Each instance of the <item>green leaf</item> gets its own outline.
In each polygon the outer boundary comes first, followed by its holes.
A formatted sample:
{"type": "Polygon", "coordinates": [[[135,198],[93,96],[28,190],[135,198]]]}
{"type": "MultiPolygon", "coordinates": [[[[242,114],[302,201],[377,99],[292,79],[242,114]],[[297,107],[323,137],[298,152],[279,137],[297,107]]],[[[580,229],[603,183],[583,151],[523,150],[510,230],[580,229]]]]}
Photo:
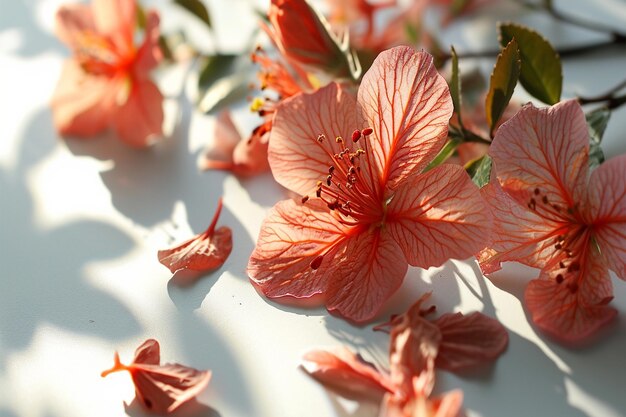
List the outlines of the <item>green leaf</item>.
{"type": "Polygon", "coordinates": [[[611,115],[611,111],[606,108],[600,108],[586,114],[586,118],[590,137],[589,162],[590,168],[594,168],[600,165],[605,160],[603,152],[600,146],[601,141],[611,115]]]}
{"type": "Polygon", "coordinates": [[[486,97],[485,107],[487,122],[490,129],[490,134],[493,138],[493,132],[498,122],[502,116],[511,98],[520,75],[521,67],[517,41],[513,38],[498,56],[490,80],[489,90],[486,97]]]}
{"type": "Polygon", "coordinates": [[[212,26],[210,16],[208,11],[204,4],[199,0],[174,0],[174,3],[177,4],[185,9],[205,23],[209,29],[213,27],[212,26]]]}
{"type": "Polygon", "coordinates": [[[460,126],[463,126],[461,114],[461,84],[459,74],[458,57],[455,50],[453,46],[451,46],[451,50],[452,70],[451,77],[449,85],[454,108],[454,111],[457,115],[460,126]]]}
{"type": "Polygon", "coordinates": [[[198,105],[199,110],[205,113],[215,112],[244,98],[248,93],[249,78],[245,72],[238,72],[228,76],[220,78],[213,83],[201,96],[198,105]]]}
{"type": "Polygon", "coordinates": [[[146,16],[145,9],[137,3],[136,10],[136,20],[137,28],[140,30],[144,30],[146,26],[146,16]]]}
{"type": "Polygon", "coordinates": [[[527,27],[511,23],[499,24],[500,44],[506,46],[514,37],[517,41],[521,60],[521,68],[520,81],[523,87],[533,96],[543,102],[551,105],[557,103],[560,99],[562,87],[562,66],[558,54],[547,40],[535,31],[527,27]]]}
{"type": "Polygon", "coordinates": [[[448,141],[437,155],[422,172],[426,172],[439,165],[446,161],[455,151],[457,146],[462,142],[456,139],[449,139],[448,141]]]}
{"type": "Polygon", "coordinates": [[[233,72],[236,66],[239,55],[229,54],[218,54],[206,57],[200,64],[200,70],[198,84],[199,89],[204,90],[209,88],[219,79],[228,75],[233,72]]]}
{"type": "Polygon", "coordinates": [[[471,161],[464,166],[466,170],[472,179],[473,182],[480,188],[486,185],[489,181],[491,174],[492,164],[492,160],[488,155],[484,155],[484,156],[475,160],[471,161]]]}

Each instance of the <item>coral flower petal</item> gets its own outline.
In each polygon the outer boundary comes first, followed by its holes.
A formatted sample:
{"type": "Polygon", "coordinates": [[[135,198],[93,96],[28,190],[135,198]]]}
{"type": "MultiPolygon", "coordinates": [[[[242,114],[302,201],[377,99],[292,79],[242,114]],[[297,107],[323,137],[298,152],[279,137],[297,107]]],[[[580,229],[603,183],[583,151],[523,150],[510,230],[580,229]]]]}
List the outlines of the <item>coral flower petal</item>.
{"type": "Polygon", "coordinates": [[[608,265],[609,269],[613,270],[621,279],[626,280],[626,155],[622,155],[611,159],[599,166],[591,175],[588,188],[589,209],[594,231],[594,236],[608,265]]]}
{"type": "Polygon", "coordinates": [[[546,204],[557,205],[563,211],[574,206],[583,200],[588,171],[589,136],[585,117],[579,104],[574,99],[556,104],[549,108],[538,109],[530,104],[525,106],[513,117],[499,128],[489,152],[494,161],[500,182],[505,190],[525,206],[536,190],[545,198],[546,204]]]}
{"type": "Polygon", "coordinates": [[[443,146],[447,135],[448,123],[453,111],[453,107],[447,84],[434,67],[432,56],[425,52],[416,52],[410,47],[397,47],[381,53],[364,76],[358,92],[357,100],[364,126],[370,126],[373,130],[372,150],[380,184],[389,188],[394,188],[403,180],[412,174],[420,172],[434,157],[443,146]]]}
{"type": "Polygon", "coordinates": [[[55,32],[61,40],[73,49],[77,49],[81,42],[81,38],[86,33],[95,33],[96,29],[91,7],[85,4],[76,4],[63,6],[59,9],[56,15],[56,19],[55,32]]]}
{"type": "Polygon", "coordinates": [[[444,164],[425,173],[406,180],[396,191],[389,204],[388,219],[388,227],[392,235],[400,245],[408,262],[412,265],[424,268],[440,265],[451,258],[464,259],[471,256],[483,247],[489,216],[479,192],[461,166],[444,164]]]}
{"type": "Polygon", "coordinates": [[[467,315],[460,313],[449,313],[442,316],[433,323],[441,330],[442,337],[435,364],[437,368],[445,369],[454,372],[462,371],[494,361],[504,352],[508,343],[508,334],[500,322],[478,312],[467,315]]]}
{"type": "Polygon", "coordinates": [[[161,263],[170,269],[172,273],[182,269],[186,269],[196,271],[209,271],[220,267],[226,261],[232,250],[232,233],[230,228],[224,226],[217,229],[215,227],[221,211],[222,205],[221,198],[218,203],[218,207],[211,223],[206,231],[188,240],[173,248],[165,250],[158,251],[158,258],[161,263]]]}
{"type": "Polygon", "coordinates": [[[135,0],[93,0],[92,7],[95,24],[99,32],[110,37],[115,43],[119,50],[125,52],[130,52],[129,50],[123,51],[133,44],[133,40],[134,28],[136,24],[136,7],[135,0]]]}
{"type": "Polygon", "coordinates": [[[140,80],[138,79],[133,81],[129,87],[131,91],[125,104],[118,109],[114,116],[113,124],[116,131],[121,138],[130,145],[137,147],[143,147],[151,143],[149,142],[162,134],[163,112],[162,104],[163,98],[161,93],[154,83],[147,79],[140,80]]]}
{"type": "Polygon", "coordinates": [[[502,262],[512,260],[520,262],[533,267],[541,267],[552,262],[553,258],[558,255],[554,249],[554,239],[563,227],[562,222],[543,218],[527,208],[522,206],[515,200],[503,191],[498,182],[492,182],[481,189],[481,193],[490,206],[493,224],[490,249],[481,252],[478,258],[483,273],[489,274],[500,269],[502,262]]]}
{"type": "Polygon", "coordinates": [[[283,101],[277,107],[269,143],[268,160],[276,181],[290,190],[300,195],[314,194],[316,182],[326,177],[330,166],[333,162],[333,155],[339,153],[342,149],[335,139],[338,135],[348,140],[356,127],[355,98],[341,86],[334,82],[312,94],[299,94],[283,101]],[[321,134],[325,139],[317,140],[321,134]]]}
{"type": "Polygon", "coordinates": [[[606,305],[612,300],[612,285],[603,258],[593,247],[589,246],[588,250],[594,253],[585,252],[578,260],[581,270],[561,283],[554,278],[555,272],[549,273],[542,272],[539,278],[530,282],[525,293],[525,298],[535,324],[558,339],[567,342],[578,342],[588,337],[616,316],[616,310],[606,305]]]}
{"type": "Polygon", "coordinates": [[[316,200],[312,200],[303,205],[290,200],[284,200],[273,207],[265,219],[255,248],[250,258],[247,271],[251,279],[265,295],[271,298],[289,296],[297,298],[306,298],[325,291],[329,281],[333,280],[337,270],[342,268],[336,263],[335,256],[345,251],[345,243],[349,238],[349,230],[330,214],[326,208],[316,200]]]}
{"type": "Polygon", "coordinates": [[[384,303],[401,285],[407,270],[408,266],[396,241],[387,233],[379,229],[371,231],[365,231],[349,239],[346,244],[346,250],[336,267],[342,273],[327,281],[328,293],[327,309],[357,323],[368,321],[376,315],[384,303]]]}
{"type": "Polygon", "coordinates": [[[110,122],[110,115],[115,106],[115,97],[121,86],[121,80],[115,78],[111,79],[106,77],[87,76],[77,62],[72,60],[65,62],[60,81],[56,88],[51,104],[53,109],[53,117],[55,126],[61,134],[82,137],[92,136],[104,130],[110,122]]]}
{"type": "Polygon", "coordinates": [[[343,346],[330,351],[320,350],[312,350],[303,355],[302,366],[305,371],[326,386],[331,387],[346,395],[380,399],[384,393],[393,391],[393,387],[386,375],[382,374],[372,365],[366,362],[360,357],[343,346]]]}
{"type": "Polygon", "coordinates": [[[138,51],[134,68],[136,75],[146,77],[150,70],[157,66],[163,57],[159,44],[160,31],[159,26],[160,21],[159,16],[155,11],[149,11],[146,16],[146,23],[144,40],[138,51]]]}
{"type": "Polygon", "coordinates": [[[113,372],[127,371],[131,374],[137,397],[146,409],[153,413],[163,414],[172,412],[181,405],[199,394],[207,385],[211,376],[211,371],[201,371],[178,364],[169,364],[159,365],[160,359],[160,350],[158,342],[153,339],[148,339],[136,350],[133,362],[129,365],[122,365],[116,352],[113,367],[101,373],[102,378],[113,372]]]}

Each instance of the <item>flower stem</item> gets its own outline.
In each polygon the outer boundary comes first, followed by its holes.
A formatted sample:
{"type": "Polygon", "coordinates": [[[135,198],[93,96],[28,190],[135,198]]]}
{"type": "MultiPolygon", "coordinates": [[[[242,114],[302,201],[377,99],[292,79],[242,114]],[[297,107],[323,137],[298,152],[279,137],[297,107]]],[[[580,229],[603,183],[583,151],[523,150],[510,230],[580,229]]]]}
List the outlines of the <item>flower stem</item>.
{"type": "Polygon", "coordinates": [[[626,87],[626,79],[608,91],[604,94],[596,96],[590,97],[577,96],[578,102],[582,105],[597,103],[605,103],[607,108],[610,110],[614,109],[622,105],[626,104],[626,94],[622,95],[617,95],[618,92],[626,87]]]}
{"type": "Polygon", "coordinates": [[[218,204],[214,215],[211,223],[207,229],[204,234],[208,236],[209,236],[213,235],[217,222],[221,213],[221,212],[223,205],[222,201],[222,197],[220,197],[218,201],[218,204]]]}

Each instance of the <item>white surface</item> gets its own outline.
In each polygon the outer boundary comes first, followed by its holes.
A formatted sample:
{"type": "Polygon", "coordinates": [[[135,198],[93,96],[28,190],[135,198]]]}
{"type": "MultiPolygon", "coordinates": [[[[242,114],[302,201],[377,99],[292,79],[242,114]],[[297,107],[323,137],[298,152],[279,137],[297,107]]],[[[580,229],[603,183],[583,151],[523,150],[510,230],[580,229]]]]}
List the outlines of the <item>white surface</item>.
{"type": "MultiPolygon", "coordinates": [[[[221,172],[199,172],[196,167],[197,155],[212,133],[212,118],[197,113],[176,98],[185,69],[178,68],[159,74],[170,98],[167,104],[169,121],[179,121],[171,136],[146,152],[129,149],[107,134],[86,142],[60,140],[53,130],[48,102],[68,51],[51,36],[51,15],[61,1],[0,0],[0,118],[2,125],[0,150],[0,417],[96,417],[141,416],[128,375],[118,373],[103,379],[98,374],[111,365],[113,352],[118,349],[124,362],[131,360],[135,348],[149,336],[161,341],[163,359],[214,370],[212,380],[194,408],[181,409],[181,416],[197,410],[202,417],[268,417],[376,416],[376,405],[345,403],[296,368],[302,352],[313,347],[347,344],[378,364],[386,365],[387,337],[367,327],[357,328],[328,315],[324,309],[300,309],[279,305],[262,298],[248,282],[244,269],[266,210],[283,196],[269,175],[242,182],[221,172]],[[220,195],[226,204],[220,223],[232,227],[235,247],[224,267],[186,289],[173,285],[170,272],[156,261],[156,251],[206,228],[220,195]]],[[[426,271],[410,268],[403,287],[389,302],[379,318],[402,311],[425,291],[433,290],[438,312],[480,310],[499,319],[509,329],[510,346],[494,368],[481,374],[462,377],[440,372],[436,389],[462,388],[468,416],[594,416],[611,417],[626,416],[626,284],[615,279],[615,306],[620,311],[617,321],[590,347],[567,350],[534,331],[519,302],[525,283],[537,273],[527,268],[509,267],[491,282],[482,278],[474,261],[454,262],[426,271]]],[[[565,94],[597,94],[624,79],[626,51],[617,49],[565,62],[565,94]]],[[[237,47],[242,28],[253,31],[254,17],[246,11],[250,2],[217,0],[210,2],[222,48],[237,47]]],[[[580,1],[568,8],[573,12],[609,20],[622,29],[626,16],[626,4],[620,0],[597,1],[602,11],[594,14],[591,2],[580,1]]],[[[475,22],[475,31],[462,26],[449,28],[445,40],[469,48],[479,46],[478,34],[493,37],[493,19],[475,22]]],[[[613,115],[603,146],[609,156],[626,152],[626,108],[613,115]]],[[[555,43],[579,38],[544,19],[522,16],[521,21],[542,23],[555,43]]],[[[177,14],[163,16],[164,25],[176,25],[177,14]]],[[[243,106],[235,115],[239,121],[250,120],[243,106]]],[[[480,64],[490,69],[493,60],[480,64]]],[[[243,132],[253,126],[244,121],[243,132]]]]}

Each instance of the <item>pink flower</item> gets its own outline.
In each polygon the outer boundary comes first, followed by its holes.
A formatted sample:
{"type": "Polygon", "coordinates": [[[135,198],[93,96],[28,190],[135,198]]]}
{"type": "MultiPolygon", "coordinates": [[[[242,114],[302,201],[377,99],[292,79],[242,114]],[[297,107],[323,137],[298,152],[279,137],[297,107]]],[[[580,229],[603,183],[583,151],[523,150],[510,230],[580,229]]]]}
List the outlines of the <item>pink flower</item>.
{"type": "Polygon", "coordinates": [[[159,343],[153,339],[149,339],[136,349],[133,362],[129,365],[125,365],[120,362],[119,356],[116,351],[114,358],[114,366],[110,369],[102,372],[100,376],[104,377],[114,372],[125,371],[129,372],[135,385],[136,395],[138,399],[145,408],[152,413],[161,414],[171,413],[184,403],[198,395],[207,385],[211,376],[211,371],[201,371],[178,364],[168,364],[160,365],[160,350],[159,343]]]}
{"type": "Polygon", "coordinates": [[[440,150],[446,139],[448,121],[452,112],[452,104],[446,83],[433,67],[431,55],[406,47],[398,47],[381,54],[364,77],[356,101],[346,87],[333,83],[312,94],[299,94],[283,102],[277,109],[269,147],[269,161],[275,180],[303,198],[301,202],[281,201],[272,209],[263,223],[257,244],[248,264],[248,274],[261,291],[270,298],[292,297],[298,299],[321,295],[328,310],[356,322],[364,322],[374,317],[383,304],[400,287],[409,264],[425,268],[441,264],[450,258],[465,258],[482,247],[487,221],[483,202],[476,188],[460,166],[443,165],[422,174],[424,168],[440,150]]]}
{"type": "Polygon", "coordinates": [[[305,67],[341,77],[349,78],[358,76],[358,69],[347,45],[339,40],[331,30],[329,25],[325,18],[314,10],[306,0],[272,0],[268,16],[271,26],[264,28],[280,51],[287,59],[305,67]]]}
{"type": "Polygon", "coordinates": [[[158,44],[159,32],[159,19],[156,12],[148,12],[143,43],[137,48],[134,43],[137,7],[133,0],[94,0],[90,6],[80,4],[62,7],[57,14],[57,34],[72,49],[74,56],[66,63],[52,100],[53,119],[57,130],[63,135],[86,137],[92,136],[111,126],[123,141],[135,147],[148,146],[151,137],[161,135],[163,116],[162,103],[163,97],[149,77],[150,70],[156,66],[162,57],[158,44]]]}
{"type": "Polygon", "coordinates": [[[454,417],[461,412],[462,395],[461,391],[454,391],[437,398],[430,398],[435,382],[435,367],[458,371],[493,361],[505,350],[508,342],[508,335],[500,323],[478,312],[465,316],[461,313],[447,314],[432,322],[423,318],[435,308],[421,309],[421,305],[429,297],[427,293],[405,313],[396,317],[386,326],[390,326],[390,336],[389,371],[379,370],[346,348],[330,350],[313,350],[304,355],[302,365],[305,371],[326,386],[344,395],[378,400],[382,403],[381,417],[408,417],[421,416],[454,417]]]}
{"type": "Polygon", "coordinates": [[[490,150],[497,177],[483,190],[494,214],[494,238],[491,247],[481,254],[481,265],[485,274],[498,270],[501,262],[511,260],[542,269],[539,277],[531,281],[525,292],[525,299],[535,324],[543,330],[560,339],[570,342],[578,341],[591,335],[615,316],[616,311],[607,305],[613,297],[608,269],[613,270],[620,279],[626,279],[626,247],[623,242],[626,235],[626,155],[611,159],[590,173],[588,165],[589,141],[585,116],[576,101],[565,101],[548,108],[538,109],[529,104],[498,130],[490,150]]]}

